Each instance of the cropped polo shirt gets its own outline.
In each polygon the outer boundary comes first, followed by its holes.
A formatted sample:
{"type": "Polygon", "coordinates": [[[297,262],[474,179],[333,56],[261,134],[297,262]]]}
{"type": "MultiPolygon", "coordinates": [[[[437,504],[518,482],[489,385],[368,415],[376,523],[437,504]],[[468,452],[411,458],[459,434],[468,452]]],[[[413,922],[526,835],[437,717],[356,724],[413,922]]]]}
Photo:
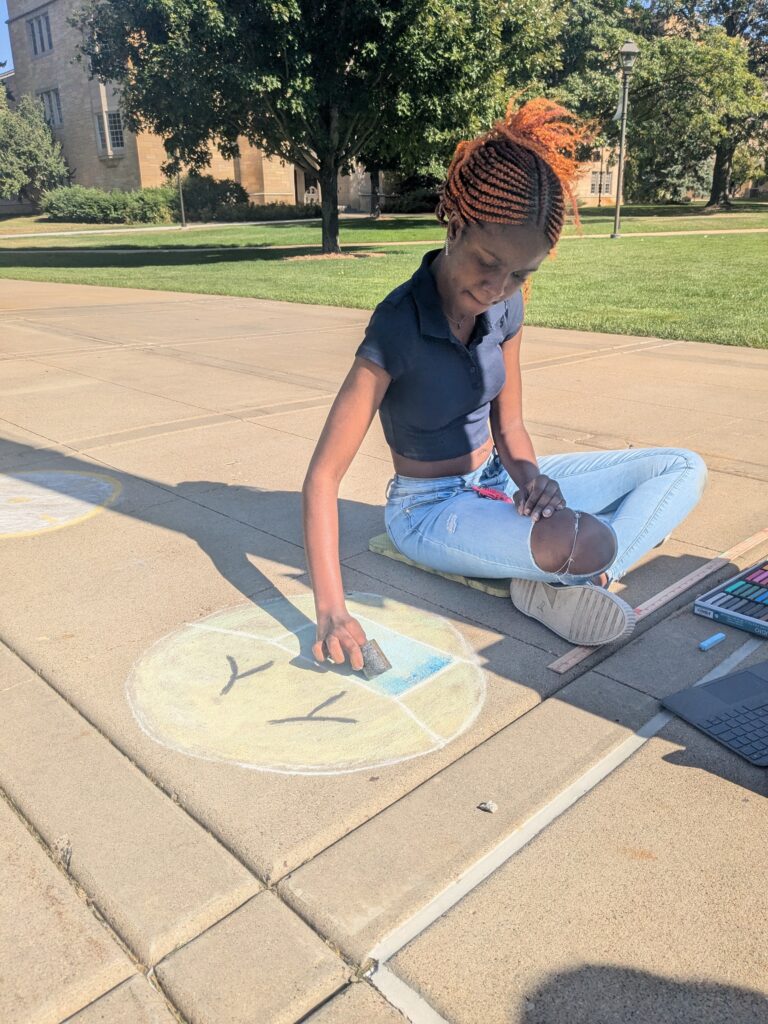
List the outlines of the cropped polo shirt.
{"type": "Polygon", "coordinates": [[[472,337],[466,346],[451,333],[430,267],[440,250],[427,251],[417,272],[387,296],[374,311],[356,354],[383,368],[392,379],[382,401],[379,413],[385,437],[392,450],[413,460],[434,461],[459,457],[480,447],[488,439],[490,402],[499,394],[506,379],[502,344],[519,331],[523,321],[523,299],[520,291],[478,316],[472,337]]]}

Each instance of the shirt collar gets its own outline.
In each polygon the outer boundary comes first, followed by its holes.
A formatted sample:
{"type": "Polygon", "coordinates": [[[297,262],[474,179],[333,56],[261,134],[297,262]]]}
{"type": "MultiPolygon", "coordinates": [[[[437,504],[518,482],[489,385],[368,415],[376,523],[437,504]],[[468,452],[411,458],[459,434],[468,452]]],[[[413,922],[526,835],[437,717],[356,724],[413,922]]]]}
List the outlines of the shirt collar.
{"type": "MultiPolygon", "coordinates": [[[[418,269],[411,278],[412,292],[415,302],[422,334],[433,337],[449,339],[450,335],[448,320],[444,313],[434,277],[430,268],[432,263],[442,250],[436,249],[426,252],[418,269]]],[[[481,337],[487,335],[502,318],[504,311],[504,302],[496,304],[480,315],[481,325],[481,337]]]]}

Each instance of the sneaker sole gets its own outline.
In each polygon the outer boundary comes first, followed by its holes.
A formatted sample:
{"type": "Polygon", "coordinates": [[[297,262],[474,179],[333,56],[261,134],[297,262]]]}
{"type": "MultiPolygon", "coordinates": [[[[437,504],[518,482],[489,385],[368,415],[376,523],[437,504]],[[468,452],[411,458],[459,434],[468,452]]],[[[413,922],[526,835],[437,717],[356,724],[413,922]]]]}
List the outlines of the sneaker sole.
{"type": "Polygon", "coordinates": [[[523,613],[539,621],[563,638],[578,646],[596,646],[622,639],[633,631],[637,621],[637,614],[623,599],[604,589],[579,585],[573,586],[555,587],[540,581],[512,579],[510,586],[510,595],[514,606],[523,613]]]}

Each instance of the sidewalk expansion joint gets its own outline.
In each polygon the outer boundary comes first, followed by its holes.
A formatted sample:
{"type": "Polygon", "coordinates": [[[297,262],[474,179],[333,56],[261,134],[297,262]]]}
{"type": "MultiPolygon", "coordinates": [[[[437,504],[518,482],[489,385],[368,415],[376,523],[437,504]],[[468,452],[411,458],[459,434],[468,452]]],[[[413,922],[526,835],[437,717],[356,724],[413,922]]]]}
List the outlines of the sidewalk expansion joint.
{"type": "Polygon", "coordinates": [[[47,686],[80,718],[100,737],[122,756],[128,764],[136,770],[199,827],[210,836],[212,840],[224,849],[251,875],[263,882],[251,865],[247,864],[237,851],[233,849],[207,825],[198,819],[193,812],[180,801],[178,794],[157,779],[140,764],[108,734],[65,693],[56,686],[26,657],[6,640],[0,636],[0,642],[47,686]]]}
{"type": "Polygon", "coordinates": [[[65,879],[78,898],[124,953],[139,973],[146,973],[146,968],[103,914],[97,904],[83,887],[69,872],[66,859],[57,855],[1,785],[0,788],[0,800],[7,805],[30,835],[41,848],[57,870],[65,879]]]}

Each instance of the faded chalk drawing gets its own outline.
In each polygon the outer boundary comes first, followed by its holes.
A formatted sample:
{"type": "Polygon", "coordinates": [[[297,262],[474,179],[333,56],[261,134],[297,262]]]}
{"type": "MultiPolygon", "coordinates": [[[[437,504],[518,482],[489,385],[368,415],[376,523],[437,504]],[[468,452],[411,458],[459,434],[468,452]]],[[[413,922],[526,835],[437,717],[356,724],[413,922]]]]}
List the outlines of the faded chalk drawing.
{"type": "Polygon", "coordinates": [[[50,532],[82,521],[96,514],[113,503],[122,489],[118,480],[106,474],[52,469],[51,470],[17,471],[0,475],[0,538],[22,537],[50,532]]]}
{"type": "Polygon", "coordinates": [[[347,594],[347,606],[369,637],[378,640],[393,668],[369,681],[346,665],[316,664],[310,651],[315,637],[313,595],[272,599],[261,606],[247,604],[187,625],[156,643],[135,665],[127,684],[128,701],[140,726],[153,739],[179,751],[207,759],[226,761],[256,770],[301,774],[337,774],[393,764],[440,749],[467,729],[476,718],[485,698],[485,675],[459,632],[444,618],[375,594],[347,594]]]}

